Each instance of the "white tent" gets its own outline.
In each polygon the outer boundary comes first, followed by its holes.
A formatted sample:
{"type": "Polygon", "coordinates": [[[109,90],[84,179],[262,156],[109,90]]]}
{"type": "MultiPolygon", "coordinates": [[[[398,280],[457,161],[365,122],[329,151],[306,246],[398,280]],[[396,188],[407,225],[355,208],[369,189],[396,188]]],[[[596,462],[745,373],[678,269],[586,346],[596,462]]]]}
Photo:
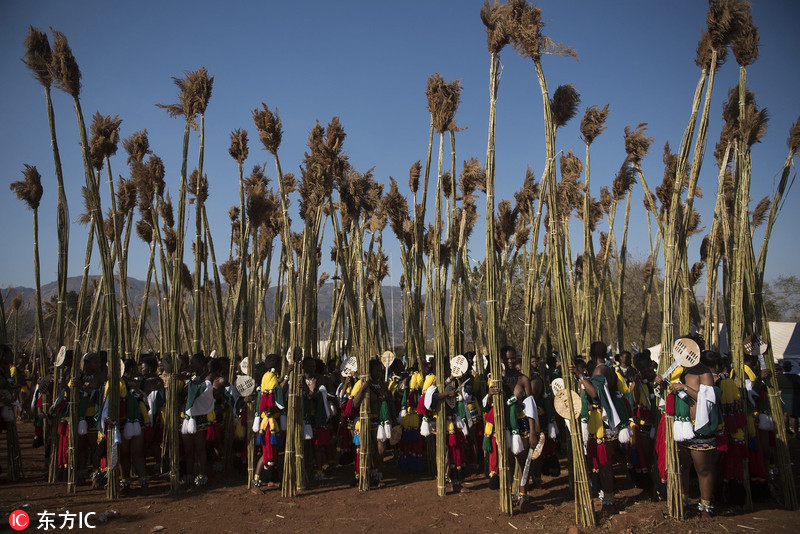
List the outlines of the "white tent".
{"type": "Polygon", "coordinates": [[[770,322],[770,334],[772,343],[773,353],[776,360],[785,359],[800,359],[800,324],[792,322],[770,322]]]}
{"type": "MultiPolygon", "coordinates": [[[[773,357],[776,362],[785,359],[796,359],[800,358],[800,324],[792,322],[776,322],[770,321],[769,326],[773,357]]],[[[720,352],[724,353],[728,352],[727,337],[726,329],[723,325],[720,331],[720,352]]]]}
{"type": "MultiPolygon", "coordinates": [[[[777,322],[769,321],[769,328],[774,360],[777,362],[783,359],[800,359],[800,324],[792,322],[777,322]]],[[[720,333],[720,352],[724,353],[728,352],[727,339],[727,334],[725,326],[721,324],[720,333]]],[[[661,354],[661,343],[649,348],[652,360],[658,362],[661,354]]]]}

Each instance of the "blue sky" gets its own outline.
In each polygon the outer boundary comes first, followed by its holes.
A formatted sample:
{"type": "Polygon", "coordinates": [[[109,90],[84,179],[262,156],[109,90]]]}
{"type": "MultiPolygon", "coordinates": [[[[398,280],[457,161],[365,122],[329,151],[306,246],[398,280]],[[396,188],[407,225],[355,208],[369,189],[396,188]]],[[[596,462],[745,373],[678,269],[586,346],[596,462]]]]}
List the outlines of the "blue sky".
{"type": "MultiPolygon", "coordinates": [[[[425,158],[429,120],[424,92],[428,76],[439,71],[446,80],[462,80],[462,102],[455,118],[465,130],[457,135],[457,161],[475,157],[485,162],[488,115],[488,55],[479,11],[482,1],[348,2],[44,2],[6,1],[0,4],[0,114],[5,132],[0,148],[0,170],[4,187],[0,189],[0,286],[33,285],[31,214],[7,187],[20,177],[24,163],[38,166],[45,188],[40,211],[40,246],[43,284],[56,279],[55,177],[42,89],[20,60],[28,26],[61,29],[68,38],[83,75],[82,106],[87,119],[96,111],[122,118],[121,137],[147,127],[151,147],[166,163],[168,189],[177,192],[183,126],[154,105],[178,101],[172,78],[204,65],[216,79],[206,118],[206,171],[210,182],[208,206],[218,258],[228,254],[228,207],[238,203],[235,162],[228,156],[229,133],[236,128],[247,128],[251,142],[246,169],[268,161],[267,173],[274,178],[274,164],[258,143],[250,112],[263,102],[279,111],[285,129],[280,154],[284,171],[298,173],[310,127],[338,115],[348,135],[344,145],[354,167],[362,172],[372,167],[381,182],[393,176],[407,193],[408,169],[414,161],[425,158]]],[[[580,117],[587,106],[611,104],[606,130],[592,145],[592,195],[611,182],[624,157],[623,128],[644,121],[655,140],[643,165],[650,186],[659,185],[663,174],[662,149],[667,140],[676,151],[685,127],[699,71],[694,62],[696,43],[705,22],[705,1],[602,1],[541,1],[547,36],[576,48],[579,58],[545,57],[544,68],[552,92],[559,84],[574,83],[582,97],[579,116],[559,131],[557,150],[572,150],[584,160],[584,146],[579,135],[580,117]]],[[[787,132],[800,113],[800,70],[798,66],[800,2],[755,0],[752,13],[761,33],[760,59],[748,70],[748,86],[770,113],[769,135],[753,149],[753,203],[772,193],[787,154],[787,132]]],[[[532,64],[509,47],[500,55],[503,65],[497,120],[497,198],[512,200],[529,164],[539,179],[545,165],[540,95],[532,64]]],[[[57,128],[68,193],[71,225],[69,275],[81,274],[87,228],[74,223],[83,208],[79,190],[84,181],[72,98],[53,91],[57,128]]],[[[782,274],[800,274],[798,190],[792,190],[770,242],[766,279],[782,274]]],[[[721,125],[721,108],[729,87],[737,83],[738,69],[732,58],[718,74],[713,97],[708,151],[699,182],[706,196],[697,202],[705,227],[711,223],[717,172],[712,155],[721,125]]],[[[636,184],[628,248],[635,257],[644,259],[649,252],[641,184],[636,184]]],[[[128,276],[145,277],[147,256],[144,245],[133,237],[128,276]]],[[[111,164],[115,175],[129,175],[122,146],[111,164]]],[[[484,233],[476,232],[470,245],[473,257],[483,258],[484,233]]],[[[690,241],[690,262],[699,256],[700,235],[690,241]]],[[[399,250],[388,228],[384,239],[390,253],[399,250]]],[[[192,136],[190,166],[197,160],[197,135],[192,136]]],[[[394,282],[399,280],[399,261],[394,260],[394,282]]],[[[295,198],[292,217],[299,224],[295,198]]],[[[95,258],[91,272],[101,272],[95,258]]],[[[578,238],[572,251],[581,252],[578,238]]]]}

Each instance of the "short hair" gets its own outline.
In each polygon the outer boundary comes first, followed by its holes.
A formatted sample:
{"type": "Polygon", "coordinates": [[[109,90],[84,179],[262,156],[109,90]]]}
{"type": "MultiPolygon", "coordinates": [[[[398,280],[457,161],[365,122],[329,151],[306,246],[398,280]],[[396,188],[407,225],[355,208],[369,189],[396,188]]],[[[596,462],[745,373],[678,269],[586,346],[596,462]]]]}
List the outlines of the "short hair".
{"type": "Polygon", "coordinates": [[[607,345],[602,341],[593,341],[590,346],[590,353],[589,355],[590,359],[595,359],[601,357],[605,358],[607,354],[607,345]]]}
{"type": "Polygon", "coordinates": [[[501,347],[499,352],[501,359],[504,359],[507,352],[512,351],[516,353],[517,352],[515,348],[516,347],[514,347],[510,345],[506,345],[502,347],[501,347]]]}
{"type": "Polygon", "coordinates": [[[207,358],[200,352],[193,354],[190,360],[190,365],[195,366],[202,367],[206,367],[207,363],[207,358]]]}
{"type": "Polygon", "coordinates": [[[642,369],[651,364],[651,360],[648,350],[646,354],[645,352],[637,353],[633,358],[633,365],[638,369],[642,369]]]}
{"type": "Polygon", "coordinates": [[[714,351],[702,351],[700,358],[700,363],[705,365],[711,369],[716,370],[720,362],[721,357],[719,353],[714,351]]]}
{"type": "Polygon", "coordinates": [[[151,354],[150,354],[143,356],[140,360],[140,364],[146,364],[152,368],[154,369],[157,367],[158,363],[155,356],[151,354]]]}
{"type": "Polygon", "coordinates": [[[272,353],[267,355],[264,361],[265,365],[266,365],[266,369],[275,369],[279,372],[281,368],[281,360],[277,354],[272,353]]]}

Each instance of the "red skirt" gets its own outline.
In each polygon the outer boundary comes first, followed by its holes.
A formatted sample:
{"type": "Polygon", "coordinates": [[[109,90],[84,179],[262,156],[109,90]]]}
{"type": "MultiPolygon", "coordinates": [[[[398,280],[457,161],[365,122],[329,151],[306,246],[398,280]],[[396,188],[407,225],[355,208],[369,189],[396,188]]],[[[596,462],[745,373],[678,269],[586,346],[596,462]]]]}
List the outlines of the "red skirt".
{"type": "Polygon", "coordinates": [[[69,461],[69,424],[65,421],[59,422],[57,431],[58,435],[58,440],[57,463],[59,468],[66,468],[69,461]]]}
{"type": "Polygon", "coordinates": [[[315,430],[314,431],[314,445],[318,447],[326,447],[330,446],[331,442],[330,431],[326,428],[320,428],[315,430]]]}
{"type": "Polygon", "coordinates": [[[463,462],[465,437],[462,432],[458,430],[448,435],[448,452],[449,462],[451,467],[461,467],[463,462]]]}

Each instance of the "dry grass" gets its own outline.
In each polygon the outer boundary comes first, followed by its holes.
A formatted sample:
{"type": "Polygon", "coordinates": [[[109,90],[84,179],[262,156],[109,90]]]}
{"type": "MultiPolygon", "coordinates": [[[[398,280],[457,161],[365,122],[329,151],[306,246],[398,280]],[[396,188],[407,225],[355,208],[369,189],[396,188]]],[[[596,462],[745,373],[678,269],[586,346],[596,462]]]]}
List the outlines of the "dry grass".
{"type": "Polygon", "coordinates": [[[39,206],[43,193],[43,188],[41,182],[41,176],[36,167],[26,164],[22,173],[24,178],[20,181],[15,181],[10,184],[10,189],[14,192],[18,199],[23,201],[32,210],[37,210],[39,206]]]}
{"type": "Polygon", "coordinates": [[[52,82],[51,68],[52,58],[52,53],[46,33],[30,26],[24,44],[26,51],[23,61],[42,86],[49,88],[52,82]]]}
{"type": "Polygon", "coordinates": [[[591,144],[597,136],[598,136],[606,129],[605,124],[609,111],[609,106],[607,103],[602,109],[594,105],[590,106],[585,112],[580,126],[580,130],[584,140],[587,144],[591,144]]]}
{"type": "Polygon", "coordinates": [[[61,32],[51,28],[54,40],[53,44],[52,59],[50,73],[52,80],[56,87],[71,95],[75,98],[79,97],[81,86],[81,73],[67,40],[66,36],[61,32]]]}

